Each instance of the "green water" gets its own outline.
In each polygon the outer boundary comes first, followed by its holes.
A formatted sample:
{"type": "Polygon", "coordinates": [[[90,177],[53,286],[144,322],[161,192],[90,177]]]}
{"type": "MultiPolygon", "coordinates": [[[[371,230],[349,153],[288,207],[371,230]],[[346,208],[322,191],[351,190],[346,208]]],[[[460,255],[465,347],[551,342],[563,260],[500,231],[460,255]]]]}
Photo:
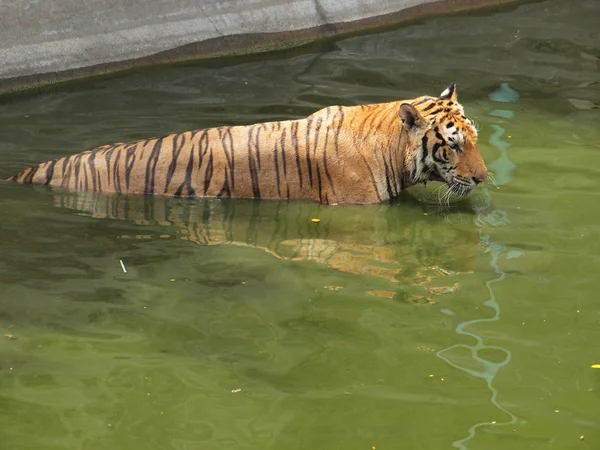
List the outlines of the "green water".
{"type": "Polygon", "coordinates": [[[101,144],[209,126],[301,117],[329,104],[360,104],[439,94],[451,80],[457,82],[461,102],[480,127],[480,151],[496,178],[466,200],[439,206],[432,186],[414,188],[392,205],[324,207],[315,204],[238,201],[189,201],[75,195],[0,183],[0,449],[8,449],[366,449],[600,449],[600,371],[590,367],[600,363],[600,208],[600,28],[600,1],[549,1],[523,5],[498,14],[439,18],[385,32],[314,45],[295,52],[228,61],[159,68],[60,86],[43,92],[0,97],[0,179],[33,164],[101,144]]]}

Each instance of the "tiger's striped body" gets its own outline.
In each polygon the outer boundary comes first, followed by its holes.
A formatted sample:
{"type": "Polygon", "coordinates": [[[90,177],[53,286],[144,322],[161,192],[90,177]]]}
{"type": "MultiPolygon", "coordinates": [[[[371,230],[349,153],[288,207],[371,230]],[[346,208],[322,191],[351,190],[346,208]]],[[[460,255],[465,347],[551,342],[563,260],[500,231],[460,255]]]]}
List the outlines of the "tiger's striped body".
{"type": "MultiPolygon", "coordinates": [[[[434,140],[426,137],[432,134],[441,113],[446,115],[448,123],[466,122],[461,135],[471,143],[474,150],[462,151],[464,157],[469,156],[474,160],[464,166],[471,171],[474,162],[480,172],[486,169],[474,145],[473,133],[466,131],[469,127],[454,94],[446,98],[421,97],[410,101],[348,107],[334,106],[325,108],[304,119],[242,126],[223,127],[173,134],[165,137],[104,146],[49,162],[27,169],[9,180],[26,184],[42,184],[74,191],[190,197],[220,197],[274,199],[306,199],[328,204],[356,203],[361,204],[377,203],[397,196],[400,191],[416,183],[434,179],[433,166],[436,154],[434,140]]],[[[441,151],[435,160],[444,160],[441,151]]],[[[440,132],[436,131],[437,136],[444,141],[440,132]]]]}

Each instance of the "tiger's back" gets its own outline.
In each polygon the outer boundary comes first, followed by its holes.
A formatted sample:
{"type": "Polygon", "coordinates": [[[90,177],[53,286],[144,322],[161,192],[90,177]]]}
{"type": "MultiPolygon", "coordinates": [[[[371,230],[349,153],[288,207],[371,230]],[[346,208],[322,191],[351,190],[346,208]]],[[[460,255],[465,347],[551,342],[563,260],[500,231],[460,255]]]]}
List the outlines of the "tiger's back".
{"type": "Polygon", "coordinates": [[[222,197],[291,200],[305,199],[327,204],[355,203],[362,204],[377,203],[397,196],[403,189],[419,182],[444,181],[460,195],[465,195],[488,175],[485,166],[475,146],[476,133],[456,100],[455,86],[451,85],[440,98],[422,97],[411,100],[349,107],[333,106],[322,109],[303,119],[189,131],[164,137],[104,146],[34,166],[9,179],[14,182],[26,184],[40,184],[68,190],[123,194],[161,195],[183,197],[222,197]]]}
{"type": "Polygon", "coordinates": [[[13,177],[11,181],[27,184],[40,184],[76,191],[85,191],[190,197],[222,197],[276,199],[308,199],[326,203],[374,203],[360,200],[371,192],[377,202],[380,187],[369,173],[366,161],[356,154],[357,162],[345,149],[353,138],[343,131],[344,120],[349,119],[358,122],[352,115],[352,108],[332,107],[320,111],[302,120],[274,122],[243,126],[223,127],[184,132],[163,137],[103,146],[32,167],[13,177]],[[351,191],[345,188],[348,183],[355,188],[351,191]],[[356,189],[357,184],[362,186],[359,193],[356,189]]]}

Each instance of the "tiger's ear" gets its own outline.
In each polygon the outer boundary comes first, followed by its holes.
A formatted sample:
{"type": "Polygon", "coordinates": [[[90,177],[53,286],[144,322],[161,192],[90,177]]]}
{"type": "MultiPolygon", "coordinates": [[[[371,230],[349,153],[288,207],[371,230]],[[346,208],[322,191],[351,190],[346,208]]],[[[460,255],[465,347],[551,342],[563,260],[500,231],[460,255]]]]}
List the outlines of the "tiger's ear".
{"type": "Polygon", "coordinates": [[[457,96],[456,85],[455,83],[451,83],[441,94],[439,98],[439,99],[444,100],[449,100],[455,102],[457,102],[457,96]]]}
{"type": "Polygon", "coordinates": [[[408,131],[415,127],[420,127],[424,125],[425,121],[421,115],[413,105],[406,103],[402,103],[399,110],[399,115],[403,121],[403,125],[408,131]]]}

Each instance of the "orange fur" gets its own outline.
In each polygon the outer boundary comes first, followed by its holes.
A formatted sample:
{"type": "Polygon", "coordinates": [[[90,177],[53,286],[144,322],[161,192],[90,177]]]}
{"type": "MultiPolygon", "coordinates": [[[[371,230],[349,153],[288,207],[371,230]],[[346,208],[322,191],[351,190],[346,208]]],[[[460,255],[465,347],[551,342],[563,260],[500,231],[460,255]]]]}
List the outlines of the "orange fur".
{"type": "Polygon", "coordinates": [[[307,199],[326,204],[373,204],[395,197],[404,189],[419,182],[443,181],[459,195],[466,195],[487,176],[487,169],[476,147],[476,132],[456,100],[456,90],[453,84],[439,98],[421,97],[411,100],[351,107],[333,106],[322,109],[304,119],[198,130],[135,142],[107,145],[32,167],[11,178],[15,182],[27,184],[42,184],[74,191],[85,191],[190,197],[221,197],[275,199],[307,199]],[[449,129],[455,131],[454,135],[446,133],[449,129]]]}

